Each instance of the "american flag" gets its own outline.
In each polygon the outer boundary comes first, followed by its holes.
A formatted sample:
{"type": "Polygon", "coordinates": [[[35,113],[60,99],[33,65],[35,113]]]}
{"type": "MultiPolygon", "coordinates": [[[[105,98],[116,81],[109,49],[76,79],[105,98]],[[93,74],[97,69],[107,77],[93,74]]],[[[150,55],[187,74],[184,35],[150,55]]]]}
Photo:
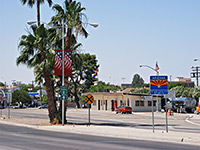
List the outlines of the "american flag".
{"type": "Polygon", "coordinates": [[[161,68],[158,67],[157,61],[156,64],[155,70],[157,71],[161,68]]]}
{"type": "Polygon", "coordinates": [[[65,60],[64,65],[65,71],[67,68],[67,70],[72,68],[72,53],[68,51],[65,51],[65,55],[63,56],[65,56],[65,60]]]}
{"type": "MultiPolygon", "coordinates": [[[[72,51],[70,50],[65,50],[64,57],[64,72],[65,76],[69,76],[72,75],[72,51]]],[[[62,50],[55,50],[55,55],[54,70],[54,74],[57,75],[62,75],[62,50]]]]}

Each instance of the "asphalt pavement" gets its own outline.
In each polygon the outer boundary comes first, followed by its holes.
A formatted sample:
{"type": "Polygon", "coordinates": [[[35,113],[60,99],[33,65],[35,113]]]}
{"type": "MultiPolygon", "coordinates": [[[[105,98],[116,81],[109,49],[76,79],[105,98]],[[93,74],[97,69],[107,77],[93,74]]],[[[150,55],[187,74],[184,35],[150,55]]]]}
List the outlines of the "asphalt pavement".
{"type": "Polygon", "coordinates": [[[48,113],[46,109],[42,110],[36,109],[25,109],[21,110],[11,110],[11,117],[9,120],[8,118],[6,110],[4,110],[2,118],[0,121],[0,124],[12,125],[42,130],[53,131],[64,133],[72,133],[84,135],[89,135],[105,137],[110,137],[127,139],[132,140],[142,140],[154,142],[162,142],[178,144],[188,144],[192,146],[196,146],[200,148],[200,139],[199,135],[200,131],[200,116],[196,114],[174,114],[174,116],[168,116],[169,126],[169,132],[167,133],[165,129],[165,114],[159,112],[155,114],[155,131],[153,134],[152,127],[152,122],[151,113],[147,113],[141,112],[142,113],[124,114],[116,114],[112,112],[91,111],[91,125],[89,126],[87,125],[88,121],[88,116],[87,109],[68,109],[67,116],[69,124],[64,126],[60,125],[50,125],[48,118],[48,113]]]}

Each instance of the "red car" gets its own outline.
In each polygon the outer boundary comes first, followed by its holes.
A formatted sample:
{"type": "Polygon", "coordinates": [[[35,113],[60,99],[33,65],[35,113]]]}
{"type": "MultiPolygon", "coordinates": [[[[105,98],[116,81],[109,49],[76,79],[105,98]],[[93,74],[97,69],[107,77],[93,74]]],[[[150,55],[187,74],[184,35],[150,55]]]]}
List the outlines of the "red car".
{"type": "Polygon", "coordinates": [[[131,114],[132,112],[132,107],[128,106],[120,106],[118,107],[117,107],[115,111],[116,111],[116,114],[120,113],[125,114],[123,113],[127,113],[131,114]]]}

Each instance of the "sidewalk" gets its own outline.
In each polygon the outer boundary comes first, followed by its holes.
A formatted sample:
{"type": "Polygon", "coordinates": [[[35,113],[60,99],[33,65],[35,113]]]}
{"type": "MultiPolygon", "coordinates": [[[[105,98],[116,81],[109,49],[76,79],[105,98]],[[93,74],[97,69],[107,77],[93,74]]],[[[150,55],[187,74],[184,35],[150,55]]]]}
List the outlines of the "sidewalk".
{"type": "MultiPolygon", "coordinates": [[[[131,127],[123,127],[105,126],[89,125],[91,126],[83,125],[64,125],[66,126],[58,125],[50,125],[48,120],[42,119],[20,118],[21,119],[14,118],[10,118],[12,119],[2,119],[1,118],[0,123],[5,124],[20,126],[33,128],[43,130],[55,131],[68,133],[87,134],[91,135],[104,136],[120,138],[134,139],[143,140],[156,141],[165,142],[169,142],[182,144],[186,144],[199,145],[200,147],[200,136],[196,133],[180,132],[170,131],[170,126],[169,128],[169,132],[167,133],[164,131],[159,130],[155,130],[154,134],[152,130],[146,129],[138,129],[131,127]]],[[[191,121],[200,122],[200,116],[198,115],[194,115],[194,116],[187,120],[191,121]]]]}

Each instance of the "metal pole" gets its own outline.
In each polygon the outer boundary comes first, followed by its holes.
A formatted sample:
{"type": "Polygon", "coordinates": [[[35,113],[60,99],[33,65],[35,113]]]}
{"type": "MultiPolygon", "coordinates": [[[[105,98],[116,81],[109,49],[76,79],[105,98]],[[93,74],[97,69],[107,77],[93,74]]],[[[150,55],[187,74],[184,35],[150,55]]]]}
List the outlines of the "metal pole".
{"type": "Polygon", "coordinates": [[[168,122],[167,113],[168,113],[167,110],[168,112],[167,103],[167,98],[165,96],[165,104],[166,116],[166,131],[168,134],[168,122]]]}
{"type": "Polygon", "coordinates": [[[91,104],[89,104],[88,107],[88,115],[89,127],[90,125],[90,108],[91,104]]]}
{"type": "Polygon", "coordinates": [[[154,114],[153,101],[153,96],[152,99],[152,120],[153,132],[154,134],[154,114]]]}
{"type": "Polygon", "coordinates": [[[197,86],[198,88],[198,65],[196,68],[196,76],[197,86]]]}
{"type": "MultiPolygon", "coordinates": [[[[64,86],[64,19],[62,19],[62,86],[64,86]]],[[[64,100],[62,100],[62,126],[64,126],[64,100]]]]}
{"type": "Polygon", "coordinates": [[[11,93],[9,93],[8,102],[8,119],[10,119],[10,105],[11,93]]]}
{"type": "MultiPolygon", "coordinates": [[[[156,100],[157,105],[156,107],[157,109],[157,113],[158,111],[158,106],[159,108],[158,99],[158,94],[157,96],[157,102],[156,100]]],[[[157,70],[157,76],[159,76],[159,72],[157,70]]]]}

